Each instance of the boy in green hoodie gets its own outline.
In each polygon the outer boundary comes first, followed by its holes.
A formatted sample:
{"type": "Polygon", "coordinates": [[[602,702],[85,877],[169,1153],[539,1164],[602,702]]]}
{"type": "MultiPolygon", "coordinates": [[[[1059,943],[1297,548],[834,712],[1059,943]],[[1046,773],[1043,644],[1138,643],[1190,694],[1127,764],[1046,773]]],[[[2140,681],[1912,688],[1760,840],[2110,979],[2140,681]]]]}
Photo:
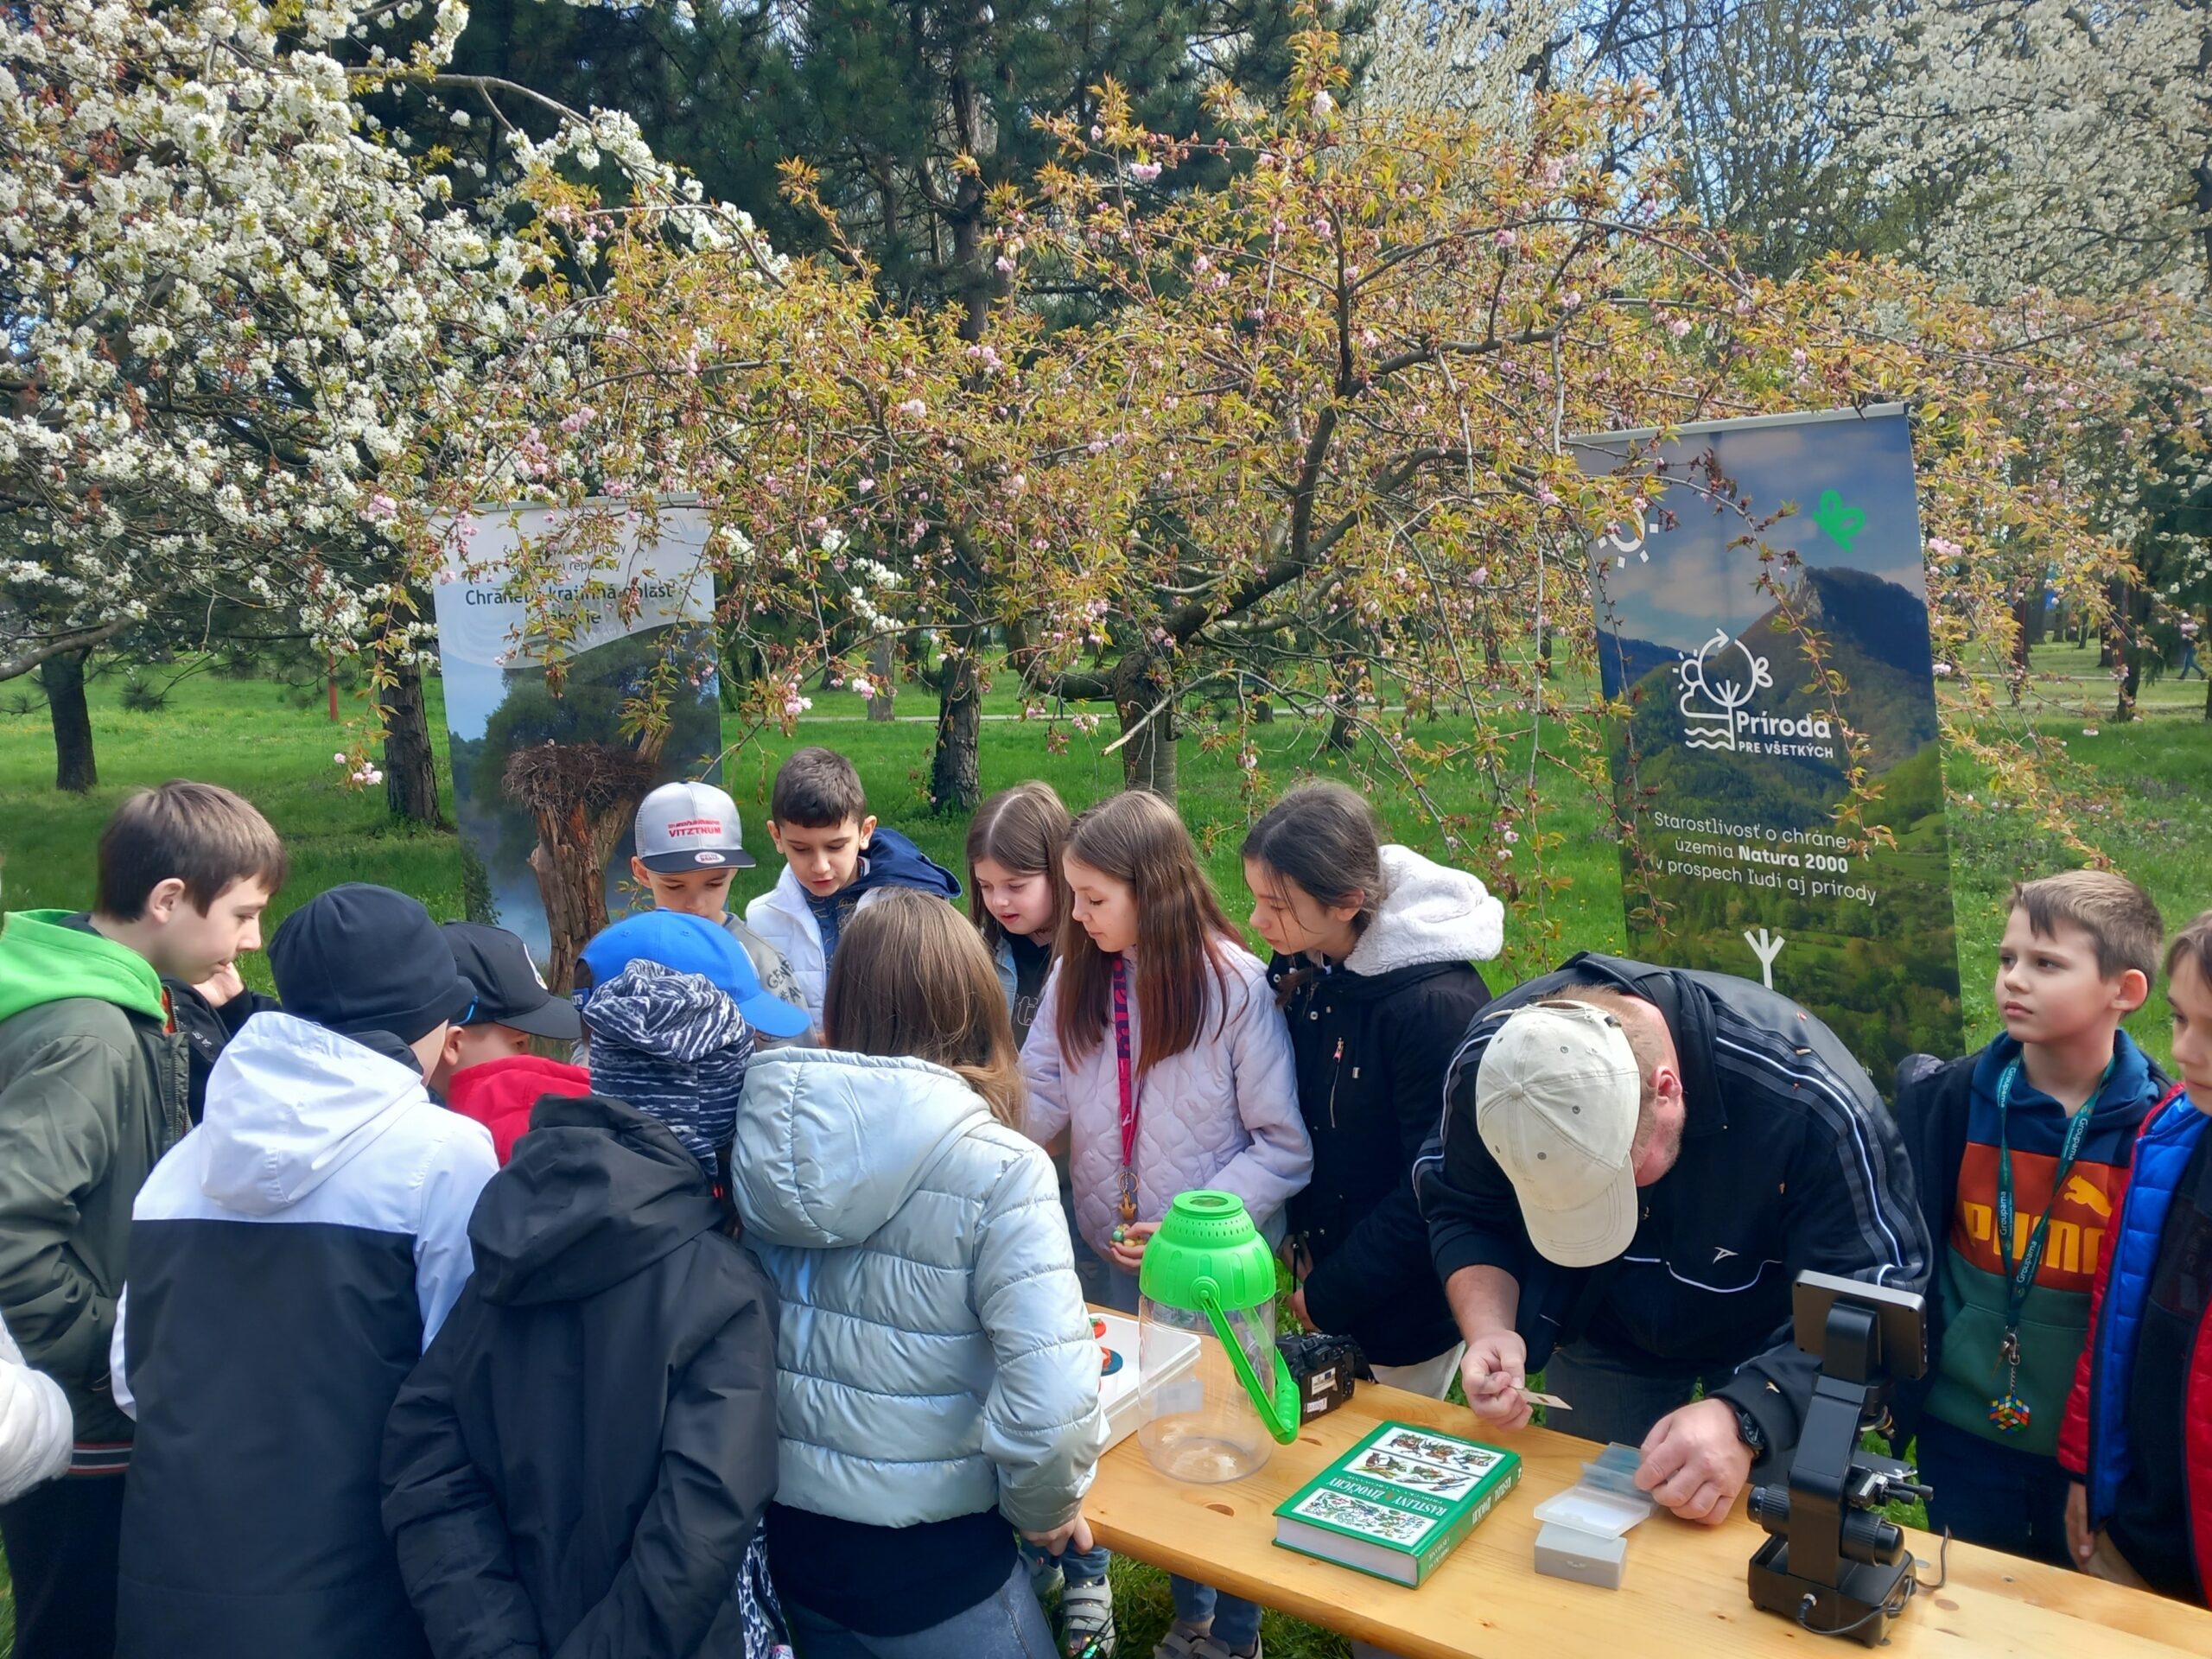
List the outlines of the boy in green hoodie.
{"type": "Polygon", "coordinates": [[[73,1412],[74,1443],[68,1473],[0,1509],[16,1610],[16,1659],[101,1659],[113,1650],[118,1536],[132,1427],[110,1395],[110,1349],[135,1197],[155,1162],[187,1129],[190,1059],[163,978],[190,987],[227,979],[239,953],[259,948],[259,918],[285,875],[285,852],[274,830],[248,802],[219,786],[177,780],[126,799],[99,842],[97,899],[91,912],[21,911],[0,921],[0,1313],[31,1364],[61,1382],[73,1412]]]}

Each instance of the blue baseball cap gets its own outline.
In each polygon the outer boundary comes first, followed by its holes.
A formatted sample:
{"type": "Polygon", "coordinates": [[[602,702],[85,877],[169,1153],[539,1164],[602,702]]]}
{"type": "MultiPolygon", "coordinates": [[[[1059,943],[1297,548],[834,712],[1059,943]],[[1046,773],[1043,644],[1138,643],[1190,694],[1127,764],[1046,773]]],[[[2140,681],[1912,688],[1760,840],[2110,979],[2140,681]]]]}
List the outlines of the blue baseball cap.
{"type": "Polygon", "coordinates": [[[675,912],[654,911],[628,918],[602,931],[586,944],[580,957],[593,985],[603,984],[620,974],[633,960],[648,960],[677,972],[701,976],[731,997],[749,1025],[770,1037],[790,1038],[803,1035],[812,1023],[807,1012],[764,991],[747,950],[723,927],[704,918],[675,912]]]}

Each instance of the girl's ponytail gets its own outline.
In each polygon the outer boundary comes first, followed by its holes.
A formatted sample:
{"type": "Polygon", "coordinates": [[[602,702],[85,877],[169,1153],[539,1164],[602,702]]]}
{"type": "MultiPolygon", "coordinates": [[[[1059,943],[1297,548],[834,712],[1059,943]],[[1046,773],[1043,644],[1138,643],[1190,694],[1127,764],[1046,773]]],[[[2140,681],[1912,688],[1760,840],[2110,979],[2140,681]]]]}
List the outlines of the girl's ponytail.
{"type": "MultiPolygon", "coordinates": [[[[1295,884],[1325,909],[1357,904],[1359,909],[1350,923],[1356,936],[1363,932],[1376,914],[1382,896],[1382,825],[1366,798],[1342,784],[1323,779],[1294,786],[1255,823],[1242,845],[1241,856],[1295,884]]],[[[1283,976],[1278,988],[1278,1001],[1286,1005],[1319,968],[1306,962],[1283,976]]]]}

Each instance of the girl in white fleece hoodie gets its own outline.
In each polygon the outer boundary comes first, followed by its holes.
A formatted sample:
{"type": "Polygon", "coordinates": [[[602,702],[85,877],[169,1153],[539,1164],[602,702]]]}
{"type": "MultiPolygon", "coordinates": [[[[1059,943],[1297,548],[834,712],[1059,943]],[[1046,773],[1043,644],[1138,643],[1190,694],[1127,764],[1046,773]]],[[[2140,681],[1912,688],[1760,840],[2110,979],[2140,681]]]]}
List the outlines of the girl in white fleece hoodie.
{"type": "MultiPolygon", "coordinates": [[[[1243,947],[1198,864],[1189,834],[1168,803],[1146,791],[1113,796],[1074,821],[1063,860],[1071,896],[1057,959],[1021,1057],[1031,1095],[1026,1132],[1042,1143],[1067,1128],[1077,1229],[1112,1269],[1108,1300],[1134,1312],[1144,1249],[1175,1194],[1199,1187],[1234,1192],[1269,1238],[1281,1239],[1285,1205],[1307,1181],[1313,1154],[1299,1108],[1289,1036],[1259,961],[1243,947]]],[[[1179,1577],[1172,1580],[1177,1618],[1154,1659],[1245,1659],[1258,1653],[1260,1609],[1179,1577]]]]}

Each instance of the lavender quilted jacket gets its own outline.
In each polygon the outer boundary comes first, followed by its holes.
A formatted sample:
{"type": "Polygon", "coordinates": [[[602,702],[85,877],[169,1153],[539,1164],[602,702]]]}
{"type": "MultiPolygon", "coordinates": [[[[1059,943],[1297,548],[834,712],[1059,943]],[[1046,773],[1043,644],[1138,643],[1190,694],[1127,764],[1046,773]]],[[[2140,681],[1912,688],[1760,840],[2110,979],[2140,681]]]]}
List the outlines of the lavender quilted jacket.
{"type": "MultiPolygon", "coordinates": [[[[1140,1220],[1158,1221],[1176,1193],[1202,1186],[1228,1192],[1243,1198],[1255,1222],[1272,1241],[1282,1236],[1284,1207],[1310,1177],[1313,1154],[1299,1108],[1289,1035],[1258,959],[1239,947],[1230,946],[1227,1019],[1210,1005],[1196,1045],[1160,1062],[1137,1084],[1138,1133],[1134,1160],[1140,1220]]],[[[1059,970],[1056,966],[1047,982],[1021,1058],[1030,1097],[1025,1131],[1039,1143],[1071,1128],[1070,1169],[1078,1230],[1103,1255],[1116,1220],[1120,1154],[1116,1046],[1109,1026],[1089,1053],[1071,1061],[1063,1055],[1056,1030],[1059,970]]],[[[1131,996],[1132,1059],[1143,1052],[1141,1020],[1131,996]]],[[[1211,1003],[1217,984],[1210,973],[1205,979],[1211,1003]]]]}

